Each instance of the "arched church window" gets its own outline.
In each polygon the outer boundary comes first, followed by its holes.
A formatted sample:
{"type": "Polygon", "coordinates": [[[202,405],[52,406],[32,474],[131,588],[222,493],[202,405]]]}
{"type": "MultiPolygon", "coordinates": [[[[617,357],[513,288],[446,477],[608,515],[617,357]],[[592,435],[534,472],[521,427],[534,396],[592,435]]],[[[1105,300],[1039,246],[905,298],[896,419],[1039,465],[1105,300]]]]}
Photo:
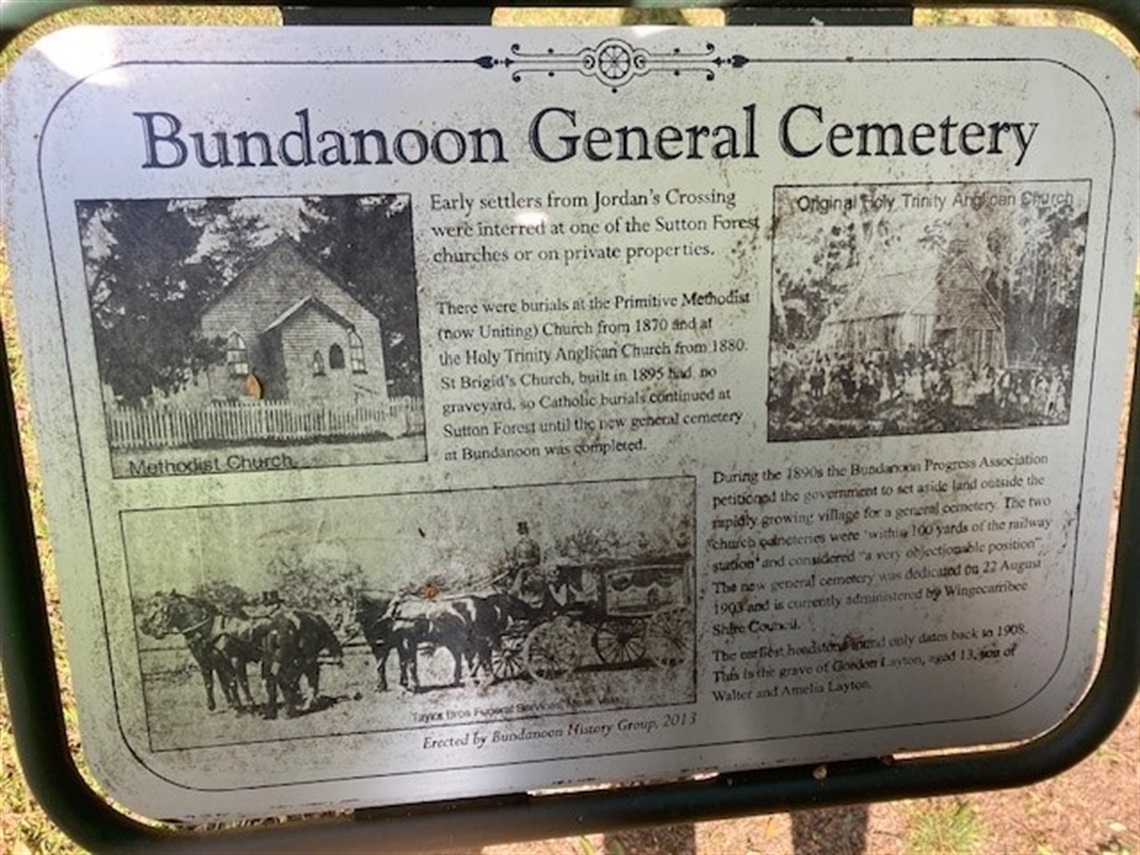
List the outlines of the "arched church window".
{"type": "Polygon", "coordinates": [[[321,376],[325,374],[325,369],[324,358],[321,350],[315,350],[312,357],[312,372],[314,376],[321,376]]]}
{"type": "Polygon", "coordinates": [[[328,360],[330,369],[344,369],[345,365],[345,360],[343,348],[338,344],[332,344],[329,349],[329,355],[328,360]]]}
{"type": "Polygon", "coordinates": [[[247,348],[243,337],[236,331],[232,331],[228,338],[226,348],[226,363],[230,375],[244,377],[250,373],[247,348]]]}
{"type": "Polygon", "coordinates": [[[349,334],[350,359],[351,369],[353,373],[366,373],[366,369],[364,347],[362,339],[353,329],[349,334]]]}

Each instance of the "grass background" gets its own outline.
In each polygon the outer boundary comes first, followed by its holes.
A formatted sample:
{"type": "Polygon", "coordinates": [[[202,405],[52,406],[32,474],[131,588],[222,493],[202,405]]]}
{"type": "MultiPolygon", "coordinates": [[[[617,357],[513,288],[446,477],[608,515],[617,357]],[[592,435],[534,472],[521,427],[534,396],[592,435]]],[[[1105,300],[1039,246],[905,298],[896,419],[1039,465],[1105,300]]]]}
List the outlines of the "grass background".
{"type": "MultiPolygon", "coordinates": [[[[1129,816],[1128,823],[1109,817],[1090,826],[1104,829],[1074,849],[1073,834],[1059,831],[1053,840],[1001,831],[1009,825],[966,797],[899,802],[893,812],[897,850],[910,855],[970,855],[982,851],[1044,855],[1132,853],[1137,849],[1137,818],[1129,816]]],[[[82,769],[81,740],[59,618],[58,597],[38,475],[38,463],[29,420],[20,345],[14,334],[14,314],[5,247],[0,240],[0,320],[17,397],[17,407],[52,625],[56,646],[56,662],[63,685],[63,706],[70,745],[82,769]]],[[[0,56],[0,77],[22,51],[48,32],[78,23],[153,25],[277,25],[281,18],[272,7],[129,7],[88,8],[67,12],[39,22],[24,32],[0,56]]],[[[0,693],[0,853],[72,853],[82,851],[62,835],[38,807],[19,773],[5,698],[0,693]]],[[[534,9],[498,9],[494,19],[496,25],[517,26],[553,25],[604,26],[651,24],[723,25],[720,10],[534,9]]],[[[1079,27],[1094,30],[1117,43],[1140,69],[1140,58],[1122,35],[1096,17],[1068,10],[942,10],[918,10],[916,25],[1043,26],[1079,27]]],[[[781,831],[781,816],[711,825],[694,836],[692,851],[708,855],[731,852],[768,852],[813,851],[807,842],[781,831]]],[[[630,844],[630,838],[593,836],[547,843],[542,851],[610,855],[630,855],[634,851],[677,852],[679,844],[664,833],[630,844]]],[[[1130,757],[1108,747],[1109,782],[1140,793],[1136,756],[1140,747],[1134,746],[1130,757]]],[[[840,831],[819,852],[846,851],[840,831]]],[[[1140,306],[1140,271],[1134,289],[1140,306]]],[[[1098,804],[1088,803],[1087,810],[1096,812],[1098,804]]]]}

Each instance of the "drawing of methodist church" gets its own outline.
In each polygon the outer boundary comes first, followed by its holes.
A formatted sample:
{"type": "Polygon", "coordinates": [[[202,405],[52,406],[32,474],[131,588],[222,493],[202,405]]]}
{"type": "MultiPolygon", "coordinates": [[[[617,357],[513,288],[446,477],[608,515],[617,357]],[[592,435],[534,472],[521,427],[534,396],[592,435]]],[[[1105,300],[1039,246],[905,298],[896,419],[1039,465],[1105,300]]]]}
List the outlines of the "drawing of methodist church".
{"type": "Polygon", "coordinates": [[[912,348],[917,351],[936,346],[958,363],[980,369],[987,365],[1000,369],[1006,367],[1005,326],[1002,309],[986,290],[976,267],[960,252],[951,252],[942,262],[916,269],[867,276],[853,287],[823,322],[818,342],[820,349],[858,355],[877,350],[890,354],[901,354],[912,348]]]}
{"type": "Polygon", "coordinates": [[[179,404],[190,405],[255,397],[268,401],[312,402],[334,407],[382,402],[387,397],[382,335],[379,318],[355,298],[289,237],[280,237],[234,278],[201,314],[198,323],[200,335],[208,341],[223,342],[225,358],[177,395],[179,404]]]}

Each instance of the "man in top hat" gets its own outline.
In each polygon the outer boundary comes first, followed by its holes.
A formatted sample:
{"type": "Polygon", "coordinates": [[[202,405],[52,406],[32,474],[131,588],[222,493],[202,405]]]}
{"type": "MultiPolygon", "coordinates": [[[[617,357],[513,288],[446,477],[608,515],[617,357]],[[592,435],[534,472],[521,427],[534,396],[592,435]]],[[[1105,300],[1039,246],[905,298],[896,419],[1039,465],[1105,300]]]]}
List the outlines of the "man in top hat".
{"type": "Polygon", "coordinates": [[[512,581],[509,589],[509,593],[535,606],[542,606],[547,584],[541,569],[542,553],[540,546],[530,537],[529,525],[525,520],[517,523],[519,539],[510,551],[508,558],[512,581]]]}

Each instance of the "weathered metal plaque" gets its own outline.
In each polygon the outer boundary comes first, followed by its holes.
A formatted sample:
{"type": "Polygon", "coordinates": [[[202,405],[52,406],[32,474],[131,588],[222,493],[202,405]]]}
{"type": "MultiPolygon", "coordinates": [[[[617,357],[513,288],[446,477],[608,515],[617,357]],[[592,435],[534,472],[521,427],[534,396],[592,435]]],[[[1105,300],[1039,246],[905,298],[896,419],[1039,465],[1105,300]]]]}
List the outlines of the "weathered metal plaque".
{"type": "Polygon", "coordinates": [[[72,30],[48,38],[18,65],[3,89],[5,222],[87,754],[111,794],[154,817],[258,815],[689,775],[1029,738],[1059,723],[1086,687],[1095,655],[1136,247],[1136,71],[1104,41],[1065,32],[809,30],[72,30]]]}

